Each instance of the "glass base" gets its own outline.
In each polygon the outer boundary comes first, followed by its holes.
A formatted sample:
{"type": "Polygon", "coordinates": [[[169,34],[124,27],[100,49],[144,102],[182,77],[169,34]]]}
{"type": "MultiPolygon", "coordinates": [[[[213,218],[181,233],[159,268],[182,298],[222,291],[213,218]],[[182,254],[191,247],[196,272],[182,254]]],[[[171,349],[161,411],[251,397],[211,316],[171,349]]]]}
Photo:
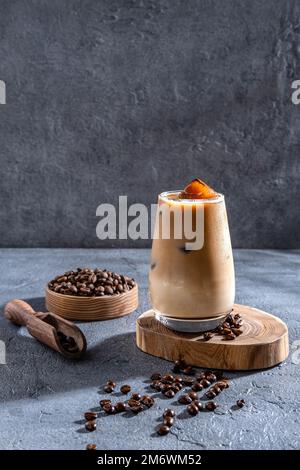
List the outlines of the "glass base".
{"type": "Polygon", "coordinates": [[[230,311],[217,317],[204,318],[200,319],[183,319],[166,316],[154,310],[155,314],[155,318],[161,323],[168,328],[175,331],[189,333],[199,333],[215,329],[218,325],[222,323],[230,311]]]}

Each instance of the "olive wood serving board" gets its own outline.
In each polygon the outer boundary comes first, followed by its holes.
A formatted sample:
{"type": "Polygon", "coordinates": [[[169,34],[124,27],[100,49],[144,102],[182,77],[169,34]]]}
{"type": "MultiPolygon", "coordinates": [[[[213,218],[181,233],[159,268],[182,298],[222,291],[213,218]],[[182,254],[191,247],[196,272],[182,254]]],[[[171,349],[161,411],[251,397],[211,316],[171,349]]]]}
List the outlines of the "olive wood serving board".
{"type": "Polygon", "coordinates": [[[144,352],[172,361],[183,360],[188,364],[200,367],[231,370],[251,370],[271,367],[283,361],[287,358],[289,350],[288,343],[288,329],[286,324],[277,317],[258,309],[242,305],[234,304],[233,314],[239,313],[243,318],[242,334],[231,341],[225,340],[223,336],[215,334],[209,341],[204,341],[202,333],[194,333],[196,334],[176,332],[169,329],[156,320],[153,310],[149,310],[137,318],[136,325],[136,338],[137,346],[144,352]]]}

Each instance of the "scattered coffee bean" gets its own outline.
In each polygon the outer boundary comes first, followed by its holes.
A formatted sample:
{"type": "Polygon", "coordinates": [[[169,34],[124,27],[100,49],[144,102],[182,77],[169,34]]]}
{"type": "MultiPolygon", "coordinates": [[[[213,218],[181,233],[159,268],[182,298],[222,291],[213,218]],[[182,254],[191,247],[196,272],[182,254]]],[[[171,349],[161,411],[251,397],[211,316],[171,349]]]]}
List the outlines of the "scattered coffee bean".
{"type": "Polygon", "coordinates": [[[221,392],[221,390],[218,386],[214,385],[212,389],[216,395],[219,395],[221,392]]]}
{"type": "Polygon", "coordinates": [[[164,375],[161,379],[161,382],[164,384],[172,384],[174,382],[174,378],[173,375],[169,374],[164,375]]]}
{"type": "Polygon", "coordinates": [[[56,277],[48,283],[48,288],[53,291],[62,294],[76,296],[93,296],[114,295],[119,295],[132,289],[135,285],[135,281],[131,278],[106,270],[85,268],[78,268],[75,270],[69,271],[56,277]]]}
{"type": "Polygon", "coordinates": [[[228,334],[227,334],[224,336],[225,340],[234,340],[236,336],[231,332],[228,334]]]}
{"type": "Polygon", "coordinates": [[[94,420],[90,421],[87,421],[85,424],[85,429],[90,432],[95,431],[97,426],[96,425],[96,421],[94,420]]]}
{"type": "Polygon", "coordinates": [[[97,448],[96,444],[87,444],[86,446],[86,450],[96,450],[97,448]]]}
{"type": "Polygon", "coordinates": [[[164,411],[163,416],[164,418],[168,416],[171,417],[175,417],[175,411],[172,409],[168,409],[167,407],[164,411]]]}
{"type": "Polygon", "coordinates": [[[183,377],[183,384],[187,386],[192,386],[194,381],[192,377],[183,377]]]}
{"type": "Polygon", "coordinates": [[[178,398],[178,402],[182,404],[190,404],[192,402],[192,398],[187,394],[183,395],[182,395],[178,398]]]}
{"type": "Polygon", "coordinates": [[[202,379],[200,383],[204,389],[205,388],[206,388],[210,386],[211,385],[210,381],[206,380],[208,379],[203,379],[203,381],[202,379]]]}
{"type": "Polygon", "coordinates": [[[228,381],[226,380],[222,380],[217,382],[216,383],[215,385],[219,387],[221,390],[225,390],[224,389],[229,387],[228,381]]]}
{"type": "Polygon", "coordinates": [[[194,391],[190,391],[189,390],[188,395],[193,401],[198,399],[198,396],[196,392],[194,391]]]}
{"type": "Polygon", "coordinates": [[[154,381],[160,381],[162,377],[163,376],[159,373],[153,373],[151,376],[151,380],[154,381]]]}
{"type": "Polygon", "coordinates": [[[166,416],[165,418],[164,416],[163,423],[163,424],[169,427],[172,427],[174,423],[174,418],[170,416],[166,416]]]}
{"type": "Polygon", "coordinates": [[[212,373],[207,374],[206,376],[206,380],[207,380],[211,383],[215,382],[217,379],[216,375],[215,374],[211,372],[212,373]]]}
{"type": "Polygon", "coordinates": [[[217,408],[217,404],[215,402],[211,401],[210,401],[206,403],[205,408],[208,411],[213,411],[217,408]]]}
{"type": "Polygon", "coordinates": [[[175,396],[175,392],[171,389],[169,390],[164,393],[165,397],[169,398],[173,398],[175,396]]]}
{"type": "Polygon", "coordinates": [[[131,390],[131,389],[130,385],[126,384],[122,385],[120,389],[121,393],[126,394],[128,394],[131,390]]]}
{"type": "Polygon", "coordinates": [[[162,436],[164,435],[167,435],[169,433],[170,429],[169,427],[165,425],[162,425],[158,428],[157,433],[162,436]]]}
{"type": "Polygon", "coordinates": [[[242,408],[245,404],[245,400],[243,399],[239,399],[238,401],[237,399],[236,405],[240,408],[242,408]]]}
{"type": "Polygon", "coordinates": [[[162,384],[160,388],[161,392],[164,394],[170,390],[172,389],[172,385],[170,384],[162,384]]]}
{"type": "Polygon", "coordinates": [[[115,407],[111,404],[106,404],[103,406],[103,410],[104,410],[106,414],[114,414],[115,412],[115,407]]]}
{"type": "Polygon", "coordinates": [[[131,406],[130,409],[133,413],[137,414],[142,411],[143,411],[143,408],[140,402],[139,404],[135,406],[131,406]]]}
{"type": "Polygon", "coordinates": [[[182,377],[178,376],[174,377],[174,383],[178,384],[178,383],[182,384],[183,382],[183,381],[182,377]]]}
{"type": "Polygon", "coordinates": [[[203,385],[200,384],[202,383],[196,382],[192,385],[192,390],[196,392],[201,391],[203,389],[203,385]]]}
{"type": "Polygon", "coordinates": [[[211,399],[215,398],[217,394],[215,392],[213,389],[209,389],[205,394],[207,398],[211,399]]]}
{"type": "Polygon", "coordinates": [[[107,393],[112,393],[114,390],[114,388],[109,385],[105,385],[104,387],[104,391],[107,393]]]}
{"type": "Polygon", "coordinates": [[[178,383],[177,384],[175,383],[174,382],[172,386],[171,384],[171,390],[173,390],[175,394],[179,392],[182,388],[182,384],[178,383]]]}
{"type": "Polygon", "coordinates": [[[196,406],[197,406],[199,411],[201,411],[205,408],[204,407],[203,405],[200,401],[196,400],[192,403],[196,406]]]}
{"type": "Polygon", "coordinates": [[[213,334],[209,332],[205,332],[203,335],[203,337],[204,341],[208,341],[213,338],[213,334]]]}
{"type": "Polygon", "coordinates": [[[89,411],[84,413],[84,416],[87,421],[91,421],[95,420],[98,416],[98,413],[96,412],[89,411]]]}
{"type": "Polygon", "coordinates": [[[193,403],[192,403],[187,406],[187,410],[189,414],[194,416],[198,414],[199,410],[197,406],[193,403]]]}
{"type": "Polygon", "coordinates": [[[140,401],[141,397],[142,396],[138,393],[134,393],[131,395],[131,399],[136,401],[140,401]]]}
{"type": "Polygon", "coordinates": [[[126,404],[123,402],[117,402],[115,405],[115,411],[118,413],[126,411],[126,404]]]}
{"type": "Polygon", "coordinates": [[[156,382],[152,382],[150,385],[151,388],[157,391],[161,391],[161,389],[162,385],[160,381],[154,381],[156,382]]]}
{"type": "Polygon", "coordinates": [[[100,405],[102,408],[107,405],[111,405],[111,400],[107,399],[103,399],[99,401],[100,405]]]}
{"type": "Polygon", "coordinates": [[[136,400],[132,398],[128,400],[128,406],[131,408],[140,406],[140,401],[138,400],[136,400]]]}
{"type": "Polygon", "coordinates": [[[111,386],[109,387],[115,388],[116,386],[116,382],[112,381],[113,380],[108,380],[106,383],[106,385],[111,386]]]}
{"type": "Polygon", "coordinates": [[[147,407],[148,408],[152,407],[154,403],[154,401],[153,397],[148,396],[150,395],[146,395],[141,398],[141,403],[147,407]]]}

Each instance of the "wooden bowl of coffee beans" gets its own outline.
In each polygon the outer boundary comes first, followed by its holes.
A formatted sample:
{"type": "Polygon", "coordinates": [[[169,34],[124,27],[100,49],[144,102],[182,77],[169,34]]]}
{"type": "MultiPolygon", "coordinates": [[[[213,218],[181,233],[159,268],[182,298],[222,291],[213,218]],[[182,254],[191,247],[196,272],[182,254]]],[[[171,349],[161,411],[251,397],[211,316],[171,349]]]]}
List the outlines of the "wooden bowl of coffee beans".
{"type": "Polygon", "coordinates": [[[46,306],[49,311],[68,319],[73,320],[84,320],[88,321],[99,320],[106,320],[127,315],[136,309],[138,305],[138,287],[134,279],[105,269],[76,268],[78,269],[68,271],[63,274],[57,276],[46,285],[46,306]]]}

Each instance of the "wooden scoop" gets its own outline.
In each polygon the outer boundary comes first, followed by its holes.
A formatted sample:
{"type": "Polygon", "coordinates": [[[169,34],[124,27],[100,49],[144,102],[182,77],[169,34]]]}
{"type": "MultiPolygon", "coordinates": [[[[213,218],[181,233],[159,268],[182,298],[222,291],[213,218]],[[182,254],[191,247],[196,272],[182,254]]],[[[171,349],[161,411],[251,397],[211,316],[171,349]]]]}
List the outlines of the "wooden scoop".
{"type": "Polygon", "coordinates": [[[73,323],[52,313],[48,312],[44,313],[40,312],[35,312],[29,304],[21,300],[14,300],[6,304],[4,311],[5,317],[14,324],[19,325],[26,326],[29,333],[39,341],[59,352],[66,358],[77,359],[81,357],[86,351],[87,344],[85,336],[79,328],[73,323]]]}

